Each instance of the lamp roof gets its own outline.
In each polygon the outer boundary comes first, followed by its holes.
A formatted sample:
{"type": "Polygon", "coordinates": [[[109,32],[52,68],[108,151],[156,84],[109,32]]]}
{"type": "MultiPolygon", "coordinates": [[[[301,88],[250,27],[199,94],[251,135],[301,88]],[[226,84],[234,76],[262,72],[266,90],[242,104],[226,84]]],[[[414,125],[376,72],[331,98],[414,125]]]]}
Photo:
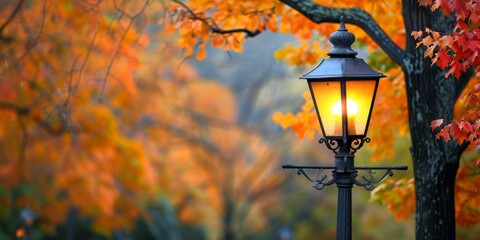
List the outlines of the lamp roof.
{"type": "Polygon", "coordinates": [[[331,59],[325,59],[320,62],[320,64],[311,71],[299,78],[302,79],[321,79],[344,78],[367,79],[386,77],[381,73],[376,71],[366,64],[364,60],[360,58],[356,58],[357,52],[352,49],[351,46],[355,40],[355,36],[346,29],[343,15],[340,19],[341,23],[339,29],[335,32],[331,34],[329,40],[333,44],[333,49],[328,54],[331,59]]]}
{"type": "Polygon", "coordinates": [[[360,79],[364,79],[381,78],[386,77],[385,75],[372,69],[363,59],[357,58],[331,58],[329,59],[325,59],[320,62],[320,64],[311,71],[299,78],[302,79],[330,79],[341,78],[360,79]]]}

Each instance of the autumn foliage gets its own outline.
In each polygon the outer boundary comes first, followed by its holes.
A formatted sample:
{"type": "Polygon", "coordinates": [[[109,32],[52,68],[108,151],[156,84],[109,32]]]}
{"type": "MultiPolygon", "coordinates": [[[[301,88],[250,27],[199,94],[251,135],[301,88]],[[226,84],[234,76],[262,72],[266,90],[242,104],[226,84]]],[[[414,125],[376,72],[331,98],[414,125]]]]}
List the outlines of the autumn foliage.
{"type": "MultiPolygon", "coordinates": [[[[480,24],[480,19],[478,15],[480,11],[480,3],[476,1],[448,1],[438,0],[434,2],[430,1],[419,1],[422,5],[427,6],[431,5],[432,11],[439,10],[447,15],[454,14],[457,20],[457,24],[452,33],[441,33],[428,29],[421,31],[413,32],[412,36],[419,41],[417,47],[423,46],[426,48],[425,57],[430,58],[433,64],[446,71],[445,76],[453,75],[459,79],[461,72],[474,72],[472,82],[463,95],[460,100],[464,106],[462,112],[458,114],[457,118],[450,123],[448,123],[437,133],[437,138],[442,138],[446,141],[453,140],[461,144],[468,144],[468,150],[478,149],[479,141],[478,134],[480,125],[478,107],[479,101],[478,90],[480,87],[479,76],[480,78],[479,57],[480,31],[478,27],[480,24]]],[[[443,125],[443,118],[432,122],[431,126],[433,130],[443,125]]]]}
{"type": "MultiPolygon", "coordinates": [[[[248,204],[249,208],[241,217],[234,216],[236,221],[254,232],[266,226],[261,217],[273,195],[267,190],[283,183],[282,176],[272,175],[271,170],[278,155],[262,138],[260,134],[245,130],[236,123],[236,103],[231,91],[217,82],[203,80],[188,63],[183,63],[175,42],[182,47],[189,43],[188,32],[183,32],[179,38],[165,36],[171,26],[166,23],[168,6],[152,1],[13,1],[8,4],[0,4],[0,55],[2,60],[0,86],[0,216],[5,219],[12,209],[29,209],[34,212],[42,231],[53,234],[57,226],[65,223],[69,213],[74,209],[93,222],[94,231],[110,236],[115,229],[130,229],[138,218],[155,219],[150,206],[157,204],[159,199],[168,198],[175,210],[173,217],[184,223],[204,224],[212,229],[211,236],[216,236],[224,225],[223,215],[238,211],[237,203],[248,204]],[[245,148],[247,143],[256,147],[245,148]]],[[[241,44],[237,38],[222,39],[234,45],[233,49],[241,52],[241,44]]],[[[192,21],[194,31],[207,31],[202,24],[192,21]]],[[[24,228],[17,231],[17,236],[24,235],[24,228]]],[[[196,57],[202,59],[202,52],[196,57]]]]}
{"type": "MultiPolygon", "coordinates": [[[[217,39],[235,36],[241,43],[246,38],[266,30],[277,31],[294,35],[299,41],[299,45],[289,44],[275,53],[275,57],[292,65],[306,65],[318,63],[320,57],[325,57],[327,36],[336,29],[330,24],[315,24],[297,12],[282,6],[276,6],[268,1],[263,1],[259,8],[248,11],[250,4],[256,1],[246,1],[242,4],[225,7],[225,3],[214,8],[210,5],[201,5],[199,1],[192,1],[187,5],[178,3],[175,8],[181,12],[182,22],[176,24],[180,34],[184,34],[191,24],[203,25],[212,30],[199,32],[188,31],[190,40],[190,46],[181,45],[186,51],[186,56],[192,55],[196,46],[201,54],[203,46],[211,38],[211,45],[215,47],[221,46],[226,50],[237,49],[233,43],[225,40],[221,42],[229,46],[219,45],[217,39]],[[248,12],[248,16],[258,22],[254,24],[244,24],[242,16],[236,15],[241,12],[248,12]],[[221,33],[210,26],[221,26],[221,29],[236,31],[231,36],[221,33]],[[232,14],[226,21],[219,13],[226,9],[232,14]],[[266,24],[277,16],[278,27],[266,24]],[[205,16],[211,23],[199,20],[197,16],[205,16]],[[269,11],[274,7],[275,11],[269,11]]],[[[432,58],[432,63],[446,70],[446,76],[453,74],[457,77],[472,67],[477,65],[478,30],[477,15],[478,4],[474,1],[433,1],[433,11],[438,8],[446,14],[457,14],[459,22],[452,35],[443,35],[428,29],[411,33],[407,33],[397,26],[402,26],[401,11],[401,1],[377,2],[373,4],[367,1],[342,1],[342,3],[335,2],[335,7],[352,6],[360,7],[371,14],[398,46],[404,46],[405,34],[411,35],[420,41],[418,45],[426,45],[425,57],[432,58]]],[[[394,145],[398,136],[408,135],[406,96],[402,70],[385,57],[363,32],[352,26],[346,26],[357,35],[357,42],[367,47],[371,54],[369,61],[371,65],[386,73],[388,80],[381,81],[372,119],[370,135],[373,140],[371,144],[374,150],[373,160],[393,157],[394,145]]],[[[381,186],[382,191],[377,192],[379,198],[385,197],[381,203],[387,205],[390,211],[395,212],[396,219],[404,219],[414,211],[414,191],[412,180],[396,182],[381,186]],[[410,204],[401,204],[407,199],[410,204]]],[[[299,138],[314,137],[319,130],[317,121],[309,94],[304,95],[305,103],[298,113],[276,113],[272,119],[284,128],[291,128],[299,138]]],[[[470,107],[457,107],[457,114],[464,114],[462,118],[444,127],[437,137],[457,140],[461,144],[468,141],[472,150],[477,144],[478,113],[470,107]]],[[[461,216],[467,214],[471,220],[479,213],[474,204],[462,204],[466,201],[457,200],[457,219],[460,225],[468,225],[472,223],[461,216]],[[468,207],[469,213],[465,212],[468,207]]],[[[458,104],[465,103],[469,106],[476,106],[478,97],[476,91],[467,92],[458,104]]],[[[432,130],[441,125],[441,120],[432,122],[432,130]]],[[[332,6],[330,1],[315,1],[325,6],[332,6]]],[[[432,1],[418,1],[427,7],[432,1]]],[[[469,182],[476,180],[468,177],[469,182]]],[[[463,188],[457,187],[460,193],[463,188]]],[[[477,89],[476,85],[469,89],[477,89]]],[[[462,185],[460,180],[457,185],[462,185]]]]}
{"type": "MultiPolygon", "coordinates": [[[[65,221],[72,209],[93,221],[94,230],[108,236],[114,229],[131,229],[136,219],[143,218],[155,223],[157,215],[151,209],[166,200],[173,210],[169,217],[183,223],[201,223],[208,228],[211,240],[225,233],[239,234],[260,231],[268,226],[268,215],[280,195],[277,190],[285,181],[276,169],[282,150],[273,148],[274,143],[265,141],[260,132],[238,124],[235,98],[231,90],[215,81],[202,79],[187,60],[193,58],[200,61],[206,59],[208,47],[240,54],[247,39],[267,31],[294,36],[297,40],[276,51],[274,57],[295,66],[314,65],[328,53],[328,35],[338,27],[332,24],[316,24],[279,1],[269,0],[222,1],[218,0],[164,1],[121,1],[111,0],[21,1],[0,4],[0,210],[0,217],[7,218],[11,209],[30,209],[41,219],[39,228],[51,234],[65,221]]],[[[480,115],[478,109],[480,84],[478,80],[479,10],[477,1],[443,0],[418,2],[457,17],[458,23],[453,33],[439,33],[427,28],[408,34],[402,28],[401,1],[316,1],[326,6],[344,7],[357,6],[371,14],[385,32],[400,47],[404,47],[406,35],[419,40],[418,47],[426,48],[425,55],[448,76],[473,71],[476,77],[458,102],[456,112],[457,118],[450,123],[439,120],[431,122],[432,131],[443,126],[436,137],[458,142],[473,150],[479,145],[480,115]]],[[[356,47],[367,50],[369,64],[389,77],[380,83],[370,128],[372,160],[392,159],[397,138],[409,135],[405,83],[402,69],[391,61],[365,33],[355,26],[347,26],[357,37],[356,47]]],[[[480,216],[478,192],[478,172],[475,161],[468,159],[459,171],[456,184],[456,217],[460,225],[468,226],[478,223],[480,216]]],[[[398,221],[405,219],[414,211],[414,196],[413,179],[400,179],[380,185],[372,196],[372,201],[385,205],[398,221]]],[[[309,93],[304,93],[304,106],[296,113],[275,113],[272,120],[284,128],[291,128],[299,138],[319,136],[319,125],[309,93]]],[[[25,236],[25,229],[16,230],[17,236],[25,236]]]]}
{"type": "Polygon", "coordinates": [[[52,232],[54,226],[63,221],[70,207],[74,206],[82,213],[94,217],[99,231],[130,225],[128,220],[141,214],[135,206],[134,193],[127,197],[120,192],[134,192],[138,188],[153,189],[154,175],[149,171],[151,162],[147,157],[140,140],[130,138],[126,133],[132,127],[125,124],[129,115],[115,109],[118,104],[128,100],[138,90],[132,76],[139,65],[131,53],[146,46],[148,39],[140,34],[141,30],[131,26],[139,17],[135,15],[147,4],[127,7],[114,21],[102,11],[102,7],[114,8],[113,3],[98,6],[93,2],[81,2],[46,1],[34,3],[25,3],[21,1],[17,4],[5,4],[1,10],[3,26],[1,34],[2,41],[0,47],[4,63],[1,68],[2,76],[0,84],[1,98],[0,107],[1,115],[0,134],[2,149],[0,156],[2,187],[6,193],[19,193],[1,195],[3,209],[14,207],[28,207],[47,220],[42,222],[42,228],[52,232]]]}

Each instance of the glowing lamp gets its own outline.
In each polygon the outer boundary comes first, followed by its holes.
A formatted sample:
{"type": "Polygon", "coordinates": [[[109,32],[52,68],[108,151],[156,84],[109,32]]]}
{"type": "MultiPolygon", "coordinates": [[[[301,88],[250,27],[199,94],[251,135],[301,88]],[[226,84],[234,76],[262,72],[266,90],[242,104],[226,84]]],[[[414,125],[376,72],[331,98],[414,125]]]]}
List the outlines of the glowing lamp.
{"type": "Polygon", "coordinates": [[[352,240],[352,185],[364,186],[368,191],[372,189],[387,176],[393,176],[393,170],[407,170],[408,166],[382,167],[355,167],[354,160],[356,151],[371,140],[366,136],[379,80],[385,76],[369,67],[362,59],[354,57],[358,54],[351,47],[355,40],[354,35],[346,30],[344,23],[345,18],[341,17],[339,30],[330,35],[330,41],[333,45],[333,49],[328,54],[331,58],[322,60],[319,65],[300,78],[308,80],[307,81],[324,138],[320,138],[319,143],[325,143],[326,147],[334,152],[335,166],[286,165],[281,166],[286,169],[297,169],[297,174],[305,176],[309,181],[313,182],[316,189],[320,190],[329,185],[336,184],[338,188],[337,233],[336,240],[352,240]],[[315,169],[318,171],[315,178],[307,172],[315,169]],[[383,176],[377,177],[372,176],[378,171],[384,171],[383,176]],[[332,171],[331,177],[324,173],[327,169],[332,171]],[[358,171],[366,171],[364,175],[359,175],[358,171]]]}
{"type": "Polygon", "coordinates": [[[374,70],[366,64],[364,60],[356,57],[357,53],[350,48],[355,40],[354,35],[347,30],[342,22],[338,31],[330,35],[330,41],[334,47],[328,54],[331,58],[322,60],[318,66],[300,78],[308,80],[307,81],[324,137],[327,140],[339,140],[344,139],[351,140],[364,138],[367,134],[368,126],[379,80],[385,76],[381,73],[374,70]]]}

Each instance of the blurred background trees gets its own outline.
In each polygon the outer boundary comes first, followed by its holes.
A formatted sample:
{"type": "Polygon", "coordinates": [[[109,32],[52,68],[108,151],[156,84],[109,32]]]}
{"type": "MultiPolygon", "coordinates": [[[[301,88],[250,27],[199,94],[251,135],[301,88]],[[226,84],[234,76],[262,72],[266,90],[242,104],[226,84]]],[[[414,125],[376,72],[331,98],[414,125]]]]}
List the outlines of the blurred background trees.
{"type": "MultiPolygon", "coordinates": [[[[336,188],[318,192],[293,173],[281,171],[280,164],[295,162],[331,164],[331,155],[311,139],[317,136],[318,125],[303,84],[294,80],[305,71],[304,65],[316,64],[328,50],[325,34],[336,30],[336,25],[316,24],[278,1],[118,1],[112,0],[28,1],[21,0],[0,2],[0,238],[58,239],[310,239],[314,236],[329,239],[335,235],[336,188]],[[272,118],[281,125],[292,127],[297,136],[273,123],[272,118]]],[[[359,165],[381,164],[380,159],[395,159],[396,164],[410,164],[405,85],[401,70],[357,28],[349,26],[359,40],[356,45],[370,64],[390,77],[381,83],[372,121],[370,149],[357,156],[359,165]]],[[[414,234],[411,214],[415,208],[412,175],[407,173],[401,180],[391,180],[378,187],[372,196],[362,190],[355,191],[354,212],[354,235],[370,239],[382,239],[388,235],[410,240],[414,234]],[[384,208],[369,201],[387,205],[390,216],[384,208]],[[397,225],[394,219],[407,221],[397,225]]],[[[465,164],[458,182],[460,205],[456,211],[461,225],[476,226],[478,215],[476,167],[470,164],[475,154],[462,157],[465,164]]],[[[343,1],[345,6],[355,4],[363,7],[374,16],[384,19],[380,24],[400,47],[404,44],[405,32],[398,28],[400,21],[397,15],[384,13],[400,11],[398,1],[373,2],[343,1]]],[[[460,239],[470,239],[475,227],[458,233],[460,239]]]]}

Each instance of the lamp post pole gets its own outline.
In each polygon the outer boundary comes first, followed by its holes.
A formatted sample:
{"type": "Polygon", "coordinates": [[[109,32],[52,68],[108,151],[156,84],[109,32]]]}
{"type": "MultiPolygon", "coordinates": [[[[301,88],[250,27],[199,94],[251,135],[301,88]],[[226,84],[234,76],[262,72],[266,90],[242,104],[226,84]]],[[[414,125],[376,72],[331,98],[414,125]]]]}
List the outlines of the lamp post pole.
{"type": "Polygon", "coordinates": [[[392,170],[407,170],[407,166],[381,167],[354,167],[354,157],[357,150],[370,141],[366,135],[375,97],[379,79],[385,76],[369,67],[363,60],[355,57],[357,53],[351,47],[356,37],[346,29],[342,16],[339,30],[330,35],[330,41],[334,47],[328,54],[331,59],[325,59],[314,69],[301,77],[307,80],[323,135],[318,143],[325,143],[326,147],[334,152],[335,166],[311,166],[283,165],[283,169],[297,169],[297,175],[303,175],[310,181],[314,183],[314,188],[321,190],[326,186],[336,183],[338,190],[337,223],[336,240],[352,240],[352,189],[354,185],[361,186],[368,190],[374,189],[376,184],[383,180],[387,176],[393,176],[392,170]],[[306,171],[317,170],[316,178],[312,178],[306,171]],[[374,178],[374,174],[379,170],[384,171],[383,175],[374,178]],[[331,175],[323,174],[323,170],[333,170],[331,175]],[[360,179],[356,179],[359,171],[364,171],[360,179]]]}
{"type": "Polygon", "coordinates": [[[352,192],[353,182],[351,178],[351,174],[355,172],[353,165],[353,160],[354,156],[345,153],[341,152],[335,156],[335,163],[336,167],[335,171],[337,175],[337,179],[336,183],[338,190],[337,218],[337,239],[352,239],[352,192]]]}

